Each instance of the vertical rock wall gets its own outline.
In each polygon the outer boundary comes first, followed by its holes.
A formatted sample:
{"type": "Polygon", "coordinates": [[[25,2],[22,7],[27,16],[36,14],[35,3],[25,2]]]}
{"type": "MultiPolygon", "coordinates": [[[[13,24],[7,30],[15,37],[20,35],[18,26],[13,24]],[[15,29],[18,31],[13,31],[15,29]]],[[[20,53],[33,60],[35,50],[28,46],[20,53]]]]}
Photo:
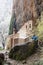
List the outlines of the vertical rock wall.
{"type": "MultiPolygon", "coordinates": [[[[41,12],[43,9],[43,0],[13,0],[13,5],[12,17],[15,18],[13,16],[16,15],[16,24],[17,32],[24,24],[24,23],[30,20],[33,20],[34,24],[33,22],[34,25],[36,23],[36,19],[40,18],[41,12]]],[[[12,22],[12,21],[11,20],[11,22],[12,22]]]]}

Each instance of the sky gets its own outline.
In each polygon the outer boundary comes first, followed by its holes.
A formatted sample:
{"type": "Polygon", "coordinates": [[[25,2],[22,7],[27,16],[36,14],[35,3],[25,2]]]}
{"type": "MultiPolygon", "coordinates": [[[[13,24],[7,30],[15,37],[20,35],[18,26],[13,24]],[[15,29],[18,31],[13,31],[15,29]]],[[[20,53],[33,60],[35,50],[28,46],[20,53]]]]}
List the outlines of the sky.
{"type": "MultiPolygon", "coordinates": [[[[11,18],[12,12],[13,0],[0,0],[0,32],[4,32],[4,36],[8,34],[9,27],[11,18]]],[[[0,38],[1,40],[1,36],[0,38]]]]}
{"type": "Polygon", "coordinates": [[[9,25],[11,17],[12,11],[12,0],[0,0],[0,30],[7,27],[9,25]]]}

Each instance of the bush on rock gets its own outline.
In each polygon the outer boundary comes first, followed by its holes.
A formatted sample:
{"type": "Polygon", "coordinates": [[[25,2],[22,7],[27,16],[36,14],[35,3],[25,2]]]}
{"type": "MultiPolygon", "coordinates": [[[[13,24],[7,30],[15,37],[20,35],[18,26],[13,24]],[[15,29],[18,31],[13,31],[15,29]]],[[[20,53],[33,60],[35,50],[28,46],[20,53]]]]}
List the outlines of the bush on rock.
{"type": "Polygon", "coordinates": [[[0,65],[3,65],[4,58],[4,54],[2,53],[0,53],[0,65]]]}
{"type": "Polygon", "coordinates": [[[28,43],[23,45],[17,46],[16,46],[12,49],[10,50],[9,57],[10,58],[17,60],[24,60],[25,59],[35,52],[36,47],[36,43],[35,45],[36,42],[32,42],[34,43],[28,43]]]}

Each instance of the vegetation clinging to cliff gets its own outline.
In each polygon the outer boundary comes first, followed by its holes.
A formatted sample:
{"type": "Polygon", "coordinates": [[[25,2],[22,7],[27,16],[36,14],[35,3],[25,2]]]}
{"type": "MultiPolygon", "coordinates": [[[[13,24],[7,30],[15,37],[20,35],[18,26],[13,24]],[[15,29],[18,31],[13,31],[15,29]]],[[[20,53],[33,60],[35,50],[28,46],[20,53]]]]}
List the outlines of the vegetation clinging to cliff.
{"type": "Polygon", "coordinates": [[[19,3],[16,3],[16,5],[13,4],[14,6],[13,12],[11,13],[13,14],[11,19],[9,31],[9,34],[12,34],[13,32],[13,25],[15,28],[15,24],[14,23],[16,22],[16,29],[19,30],[20,29],[22,24],[24,24],[24,22],[26,22],[31,19],[31,21],[32,19],[34,23],[36,21],[37,22],[36,18],[37,19],[38,19],[42,18],[39,16],[41,16],[41,12],[43,11],[43,0],[25,0],[25,1],[22,0],[22,1],[20,0],[17,0],[15,1],[19,3]],[[23,1],[23,3],[22,4],[24,5],[21,5],[20,2],[21,1],[21,3],[23,1]],[[16,21],[15,19],[15,15],[16,15],[16,21]],[[26,2],[26,7],[25,5],[24,1],[25,3],[26,2]],[[13,13],[15,12],[16,12],[16,14],[13,13]],[[16,11],[15,11],[14,10],[16,9],[16,11]]]}
{"type": "Polygon", "coordinates": [[[10,36],[13,32],[13,27],[15,26],[16,28],[16,24],[14,24],[16,21],[16,17],[14,13],[14,16],[12,16],[9,29],[9,34],[10,36]]]}

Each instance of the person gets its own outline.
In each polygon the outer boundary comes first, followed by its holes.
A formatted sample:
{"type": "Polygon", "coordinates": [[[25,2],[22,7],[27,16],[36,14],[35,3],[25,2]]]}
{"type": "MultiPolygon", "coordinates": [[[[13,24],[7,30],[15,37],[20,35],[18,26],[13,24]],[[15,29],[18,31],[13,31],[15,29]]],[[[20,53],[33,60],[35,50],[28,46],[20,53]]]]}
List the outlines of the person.
{"type": "Polygon", "coordinates": [[[38,36],[36,36],[35,33],[32,37],[33,42],[34,40],[35,46],[37,49],[38,47],[38,36]]]}
{"type": "Polygon", "coordinates": [[[32,37],[32,38],[34,41],[38,40],[38,37],[34,34],[32,37]]]}

